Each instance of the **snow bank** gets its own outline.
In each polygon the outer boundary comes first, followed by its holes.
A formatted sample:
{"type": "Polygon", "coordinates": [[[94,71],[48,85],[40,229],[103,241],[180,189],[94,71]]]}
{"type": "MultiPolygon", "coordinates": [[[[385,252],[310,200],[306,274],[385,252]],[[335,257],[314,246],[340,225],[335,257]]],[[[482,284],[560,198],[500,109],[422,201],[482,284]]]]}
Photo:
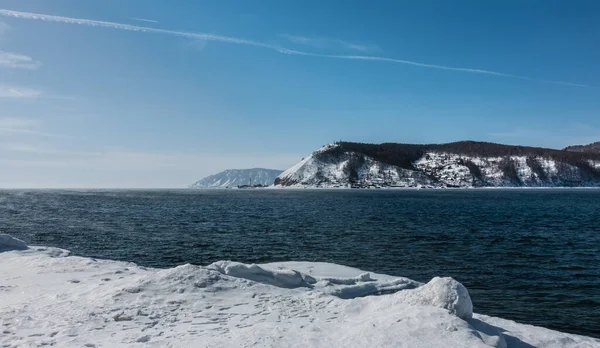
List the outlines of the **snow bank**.
{"type": "Polygon", "coordinates": [[[16,250],[24,250],[28,249],[28,248],[27,244],[23,241],[6,234],[0,234],[0,252],[4,252],[16,250]]]}
{"type": "MultiPolygon", "coordinates": [[[[452,278],[435,278],[424,284],[405,278],[366,272],[354,268],[326,263],[290,262],[250,265],[228,261],[220,261],[205,267],[188,264],[168,269],[145,268],[129,263],[72,256],[60,249],[31,247],[27,252],[11,251],[0,253],[0,347],[56,346],[61,347],[229,347],[246,346],[269,347],[467,347],[600,347],[600,340],[576,335],[572,335],[472,313],[472,304],[467,289],[452,278]]],[[[3,245],[13,243],[15,239],[2,236],[3,245]]]]}

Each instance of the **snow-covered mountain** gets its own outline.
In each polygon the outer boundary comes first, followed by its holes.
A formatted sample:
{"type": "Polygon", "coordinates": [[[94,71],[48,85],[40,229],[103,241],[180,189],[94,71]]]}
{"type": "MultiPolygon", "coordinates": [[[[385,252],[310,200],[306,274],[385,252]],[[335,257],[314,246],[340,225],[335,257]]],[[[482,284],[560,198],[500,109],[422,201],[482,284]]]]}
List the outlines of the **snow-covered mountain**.
{"type": "Polygon", "coordinates": [[[229,169],[213,175],[208,176],[196,182],[189,187],[193,188],[231,188],[243,185],[272,185],[275,179],[282,171],[278,170],[259,168],[254,168],[250,169],[229,169]]]}
{"type": "Polygon", "coordinates": [[[343,142],[326,145],[284,172],[275,181],[275,186],[284,187],[482,187],[600,187],[600,154],[506,145],[480,142],[466,141],[457,143],[424,145],[398,144],[367,144],[343,142]]]}

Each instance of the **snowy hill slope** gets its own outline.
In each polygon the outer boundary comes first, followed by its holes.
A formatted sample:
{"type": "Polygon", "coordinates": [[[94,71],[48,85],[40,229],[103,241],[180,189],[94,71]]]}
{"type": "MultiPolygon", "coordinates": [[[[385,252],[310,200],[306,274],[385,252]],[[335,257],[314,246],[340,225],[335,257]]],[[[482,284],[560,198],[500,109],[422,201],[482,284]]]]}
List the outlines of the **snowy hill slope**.
{"type": "Polygon", "coordinates": [[[596,187],[600,186],[600,154],[580,153],[548,149],[473,142],[464,142],[436,145],[374,144],[342,143],[326,145],[284,172],[275,181],[275,185],[281,187],[596,187]]]}
{"type": "Polygon", "coordinates": [[[278,170],[259,168],[254,168],[252,169],[229,169],[213,175],[208,176],[196,182],[189,187],[194,188],[228,188],[236,187],[239,185],[272,185],[275,179],[282,171],[278,170]]]}
{"type": "Polygon", "coordinates": [[[503,348],[536,347],[600,347],[600,339],[564,333],[473,313],[473,304],[467,289],[454,279],[436,277],[424,284],[404,278],[366,272],[341,265],[309,262],[287,262],[257,265],[220,261],[207,266],[184,265],[167,269],[140,267],[131,263],[72,256],[65,250],[48,247],[29,247],[24,243],[9,236],[0,236],[0,280],[0,322],[2,326],[0,346],[5,347],[286,347],[400,347],[423,348],[446,347],[492,347],[503,348]]]}

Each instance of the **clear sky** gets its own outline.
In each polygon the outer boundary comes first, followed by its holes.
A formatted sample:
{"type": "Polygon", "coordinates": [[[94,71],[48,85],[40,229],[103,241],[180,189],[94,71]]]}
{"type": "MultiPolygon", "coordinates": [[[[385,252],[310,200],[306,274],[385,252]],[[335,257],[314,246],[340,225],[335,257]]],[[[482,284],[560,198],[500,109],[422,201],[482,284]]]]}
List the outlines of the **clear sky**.
{"type": "Polygon", "coordinates": [[[600,1],[582,1],[361,1],[339,0],[268,1],[74,0],[0,0],[0,187],[183,187],[206,175],[228,168],[263,167],[285,169],[324,144],[336,141],[434,143],[467,139],[558,148],[600,140],[600,1]]]}

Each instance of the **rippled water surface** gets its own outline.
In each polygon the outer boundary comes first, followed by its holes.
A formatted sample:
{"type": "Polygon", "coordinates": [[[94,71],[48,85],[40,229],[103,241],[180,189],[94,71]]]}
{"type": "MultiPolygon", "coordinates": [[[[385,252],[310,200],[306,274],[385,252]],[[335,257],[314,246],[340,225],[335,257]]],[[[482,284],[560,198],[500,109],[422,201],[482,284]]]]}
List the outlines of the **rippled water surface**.
{"type": "Polygon", "coordinates": [[[600,190],[478,190],[394,191],[319,190],[123,191],[0,191],[0,229],[35,245],[58,246],[79,255],[130,261],[146,266],[170,267],[184,263],[205,264],[224,259],[258,263],[288,260],[327,261],[377,272],[403,276],[425,282],[435,275],[453,276],[468,287],[477,312],[574,333],[600,337],[600,190]]]}

